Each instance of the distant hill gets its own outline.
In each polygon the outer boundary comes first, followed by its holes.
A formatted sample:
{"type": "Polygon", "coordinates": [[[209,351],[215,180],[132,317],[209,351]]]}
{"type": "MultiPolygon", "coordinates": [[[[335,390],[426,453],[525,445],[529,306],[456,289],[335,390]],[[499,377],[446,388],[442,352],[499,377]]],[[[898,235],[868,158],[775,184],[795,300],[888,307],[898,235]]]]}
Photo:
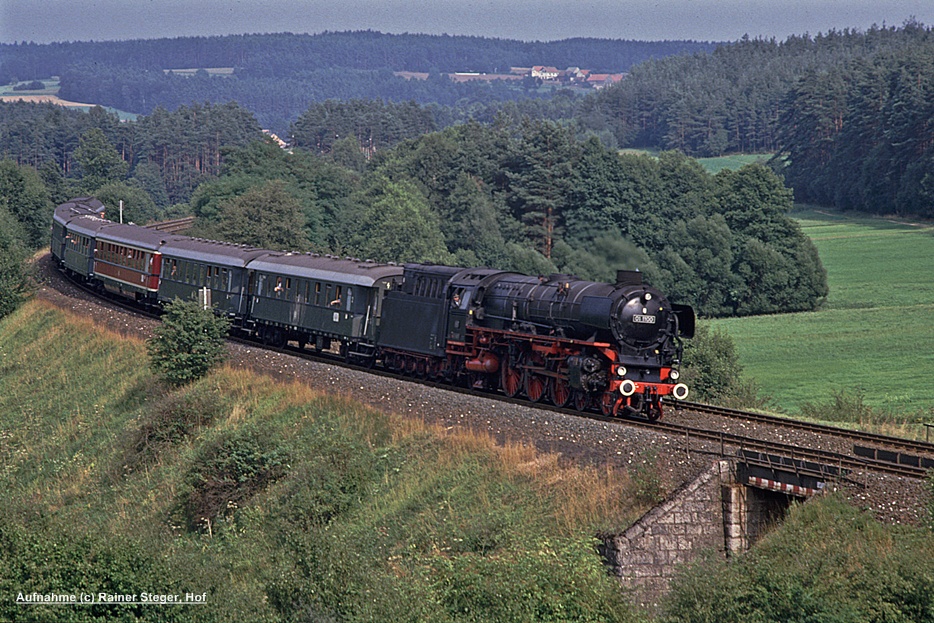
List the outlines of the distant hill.
{"type": "Polygon", "coordinates": [[[541,89],[534,83],[457,84],[440,76],[444,73],[465,72],[500,73],[516,66],[583,67],[595,72],[622,73],[645,61],[674,55],[713,51],[715,44],[689,41],[652,42],[577,38],[551,42],[530,42],[462,36],[401,34],[362,32],[328,32],[315,35],[271,34],[122,41],[0,45],[0,84],[61,76],[61,98],[92,102],[139,114],[150,114],[157,106],[171,110],[194,103],[236,101],[253,112],[263,126],[285,134],[290,123],[313,103],[331,99],[377,99],[464,108],[498,102],[552,96],[554,88],[541,89]],[[392,72],[428,72],[429,80],[408,81],[392,72]],[[222,74],[198,69],[229,68],[222,74]]]}
{"type": "Polygon", "coordinates": [[[622,72],[645,60],[673,55],[713,51],[715,43],[688,41],[663,41],[657,42],[579,38],[548,42],[532,42],[464,36],[406,34],[388,34],[372,31],[352,32],[329,32],[313,35],[279,34],[202,37],[104,42],[89,42],[0,44],[0,83],[58,75],[70,66],[87,63],[99,63],[114,67],[154,70],[177,68],[235,67],[238,74],[260,75],[283,78],[321,69],[396,70],[435,72],[477,71],[484,72],[508,71],[509,66],[551,65],[558,67],[579,66],[602,72],[622,72]]]}

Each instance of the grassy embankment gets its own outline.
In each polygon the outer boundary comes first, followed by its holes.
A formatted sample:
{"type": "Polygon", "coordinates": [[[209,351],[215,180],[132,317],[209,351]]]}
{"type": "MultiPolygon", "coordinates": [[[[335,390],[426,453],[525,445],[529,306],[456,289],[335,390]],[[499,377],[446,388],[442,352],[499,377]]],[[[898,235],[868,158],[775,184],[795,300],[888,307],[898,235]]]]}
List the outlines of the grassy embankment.
{"type": "Polygon", "coordinates": [[[646,509],[650,500],[636,501],[641,483],[607,471],[558,466],[557,459],[517,446],[498,447],[483,435],[441,430],[410,420],[387,416],[342,397],[324,395],[299,384],[285,384],[228,367],[185,389],[171,392],[152,380],[142,343],[112,334],[39,301],[32,301],[0,325],[0,620],[50,621],[119,620],[381,621],[632,620],[637,619],[594,552],[595,533],[628,525],[646,509]],[[208,607],[100,605],[91,607],[15,605],[16,594],[50,593],[207,594],[208,607]]]}
{"type": "MultiPolygon", "coordinates": [[[[796,413],[809,404],[828,403],[834,392],[844,392],[850,405],[861,401],[881,419],[896,422],[933,420],[934,379],[934,279],[931,262],[934,257],[934,226],[830,213],[816,210],[803,210],[794,214],[806,234],[815,242],[828,273],[830,293],[826,302],[818,312],[717,320],[713,324],[732,335],[746,372],[760,383],[764,391],[773,396],[775,405],[790,413],[796,413]]],[[[923,428],[918,424],[906,431],[923,436],[923,428]]]]}

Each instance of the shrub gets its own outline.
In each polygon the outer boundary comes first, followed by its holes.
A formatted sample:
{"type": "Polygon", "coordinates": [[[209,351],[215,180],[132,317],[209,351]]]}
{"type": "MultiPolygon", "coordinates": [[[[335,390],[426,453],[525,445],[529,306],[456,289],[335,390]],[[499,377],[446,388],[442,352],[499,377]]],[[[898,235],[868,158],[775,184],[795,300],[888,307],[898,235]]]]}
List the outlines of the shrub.
{"type": "Polygon", "coordinates": [[[771,399],[759,395],[759,387],[755,381],[744,377],[734,342],[729,334],[719,329],[711,330],[710,325],[705,323],[698,323],[694,338],[686,342],[684,352],[683,380],[699,400],[721,403],[725,406],[738,407],[764,407],[771,399]]]}
{"type": "Polygon", "coordinates": [[[682,573],[674,583],[667,605],[666,623],[706,622],[735,623],[774,621],[852,622],[934,622],[934,568],[930,555],[933,537],[924,530],[887,527],[849,505],[839,496],[827,496],[792,508],[784,524],[768,535],[747,554],[732,561],[710,561],[696,565],[682,573]]]}
{"type": "Polygon", "coordinates": [[[289,451],[267,435],[251,428],[228,434],[205,446],[185,477],[187,492],[182,495],[181,509],[188,526],[191,530],[206,529],[210,533],[216,520],[228,517],[254,495],[283,476],[288,469],[289,451]]]}
{"type": "Polygon", "coordinates": [[[27,255],[24,229],[2,204],[0,204],[0,318],[10,314],[15,310],[23,299],[27,289],[26,276],[23,266],[23,262],[27,255]]]}
{"type": "Polygon", "coordinates": [[[215,365],[221,362],[225,355],[224,339],[229,328],[229,321],[225,318],[216,316],[212,311],[203,309],[197,301],[182,301],[177,299],[167,304],[161,324],[147,344],[152,369],[171,385],[180,386],[203,377],[215,365]]]}
{"type": "Polygon", "coordinates": [[[0,588],[6,597],[0,601],[0,621],[51,621],[71,623],[102,621],[156,621],[168,623],[179,621],[208,620],[212,618],[206,608],[194,614],[189,609],[120,604],[99,604],[87,606],[53,605],[24,605],[16,603],[17,594],[61,594],[88,593],[133,594],[149,587],[164,587],[164,591],[206,590],[213,592],[215,586],[202,582],[193,584],[149,542],[135,536],[109,533],[58,517],[39,506],[6,501],[0,511],[0,588]]]}
{"type": "Polygon", "coordinates": [[[133,472],[139,465],[151,463],[164,448],[185,439],[203,427],[208,426],[220,416],[225,407],[216,388],[197,386],[170,394],[149,406],[138,429],[130,433],[130,439],[122,467],[124,473],[133,472]]]}

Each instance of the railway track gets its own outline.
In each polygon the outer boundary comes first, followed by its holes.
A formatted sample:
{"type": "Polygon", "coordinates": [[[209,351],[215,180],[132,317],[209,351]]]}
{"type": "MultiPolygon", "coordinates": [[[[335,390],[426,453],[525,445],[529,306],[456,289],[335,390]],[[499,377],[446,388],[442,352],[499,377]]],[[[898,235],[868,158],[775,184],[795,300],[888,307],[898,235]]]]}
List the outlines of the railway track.
{"type": "MultiPolygon", "coordinates": [[[[557,407],[540,402],[534,403],[522,398],[510,398],[497,392],[489,392],[411,376],[402,376],[386,370],[350,363],[336,353],[328,351],[319,352],[288,346],[276,349],[241,337],[231,336],[231,341],[372,374],[465,394],[481,395],[490,400],[604,422],[639,427],[684,440],[684,448],[689,449],[698,442],[712,444],[714,449],[707,451],[725,457],[734,457],[743,450],[784,456],[790,459],[815,462],[842,470],[856,470],[887,474],[916,479],[925,477],[929,471],[921,467],[900,464],[874,458],[773,441],[727,431],[693,427],[661,420],[655,422],[606,416],[596,411],[557,407]]],[[[814,432],[824,435],[873,444],[886,448],[894,448],[934,455],[934,444],[863,432],[690,402],[681,402],[682,408],[716,415],[728,419],[742,419],[770,425],[814,432]]],[[[131,313],[150,317],[154,315],[115,297],[103,297],[105,301],[131,313]]],[[[99,299],[101,295],[82,284],[71,281],[86,292],[99,299]]]]}
{"type": "Polygon", "coordinates": [[[684,401],[680,403],[681,408],[719,416],[730,419],[742,420],[775,426],[829,435],[850,440],[854,442],[871,444],[881,446],[888,449],[897,449],[929,456],[934,456],[934,443],[913,440],[843,428],[834,426],[770,415],[693,402],[684,401]]]}
{"type": "MultiPolygon", "coordinates": [[[[790,459],[811,461],[840,469],[869,471],[911,478],[924,478],[929,470],[911,465],[904,465],[874,458],[843,454],[838,452],[773,441],[724,431],[693,427],[659,420],[654,422],[643,420],[616,418],[589,411],[583,412],[568,408],[562,408],[541,404],[534,404],[522,399],[508,398],[499,394],[488,394],[491,399],[600,421],[637,426],[684,440],[686,449],[694,442],[699,441],[713,442],[719,448],[719,456],[731,457],[744,450],[780,455],[790,459]]],[[[885,439],[897,446],[902,442],[913,443],[907,440],[879,435],[874,435],[875,442],[885,445],[885,439]]],[[[832,431],[854,432],[825,426],[821,433],[832,435],[832,431]]],[[[472,391],[441,384],[436,386],[462,392],[472,391]]],[[[803,430],[807,430],[810,423],[804,422],[803,430]]]]}
{"type": "MultiPolygon", "coordinates": [[[[926,469],[911,465],[904,465],[875,458],[844,454],[839,452],[768,440],[726,431],[693,427],[661,420],[653,422],[647,420],[612,417],[591,410],[581,411],[571,408],[561,408],[543,403],[534,403],[522,398],[510,398],[497,392],[489,392],[411,376],[400,376],[393,372],[349,363],[334,353],[316,353],[291,347],[273,349],[311,360],[323,361],[346,368],[410,382],[458,393],[473,395],[480,393],[490,400],[604,422],[634,426],[668,435],[675,439],[683,439],[686,448],[699,441],[712,443],[715,447],[714,453],[724,457],[734,457],[743,450],[784,456],[790,459],[814,462],[841,470],[860,470],[911,478],[923,478],[928,473],[926,469]]],[[[877,435],[772,416],[764,416],[762,422],[772,424],[773,419],[792,429],[801,423],[798,429],[851,439],[868,440],[887,448],[915,448],[921,446],[930,447],[926,452],[934,453],[934,445],[881,435],[877,435]]],[[[254,347],[258,346],[256,342],[236,337],[232,340],[254,347]]],[[[728,409],[730,418],[741,418],[746,412],[728,409]]],[[[708,407],[711,413],[722,415],[718,406],[700,405],[701,409],[708,407]]],[[[698,409],[699,403],[682,404],[685,408],[698,409]]]]}

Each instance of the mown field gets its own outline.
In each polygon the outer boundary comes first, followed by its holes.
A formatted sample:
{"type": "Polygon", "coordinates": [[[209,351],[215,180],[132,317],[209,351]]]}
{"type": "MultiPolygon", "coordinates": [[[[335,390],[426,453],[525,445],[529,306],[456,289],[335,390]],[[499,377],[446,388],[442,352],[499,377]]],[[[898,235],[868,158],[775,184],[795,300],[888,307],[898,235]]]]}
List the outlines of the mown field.
{"type": "Polygon", "coordinates": [[[773,397],[775,406],[788,413],[799,413],[803,404],[828,402],[834,391],[860,396],[874,410],[895,412],[906,419],[934,421],[934,292],[934,226],[824,212],[816,209],[804,209],[794,214],[806,234],[815,242],[828,275],[830,294],[819,312],[716,320],[713,325],[728,332],[735,341],[744,369],[773,397]]]}
{"type": "MultiPolygon", "coordinates": [[[[43,80],[44,89],[18,91],[13,89],[13,85],[0,85],[0,101],[7,101],[11,102],[20,101],[36,103],[49,103],[72,108],[77,108],[87,112],[96,104],[66,101],[59,98],[60,84],[57,76],[43,80]]],[[[117,115],[122,121],[136,121],[138,114],[126,112],[110,107],[103,107],[109,112],[117,115]]]]}

